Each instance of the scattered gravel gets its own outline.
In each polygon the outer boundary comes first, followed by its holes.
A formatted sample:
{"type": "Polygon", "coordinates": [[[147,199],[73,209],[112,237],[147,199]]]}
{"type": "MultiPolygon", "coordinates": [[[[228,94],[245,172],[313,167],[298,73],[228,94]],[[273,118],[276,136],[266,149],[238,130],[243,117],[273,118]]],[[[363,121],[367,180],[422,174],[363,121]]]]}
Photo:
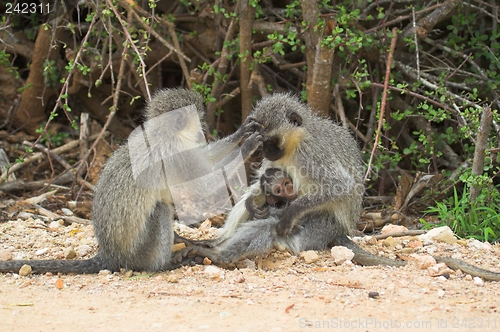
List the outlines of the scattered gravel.
{"type": "MultiPolygon", "coordinates": [[[[298,256],[285,252],[274,251],[264,257],[243,261],[239,269],[227,270],[212,265],[183,267],[176,270],[152,274],[139,271],[125,271],[118,273],[103,271],[96,275],[64,275],[0,274],[0,312],[2,323],[0,330],[38,330],[65,331],[69,328],[79,331],[114,330],[162,331],[176,329],[182,330],[233,331],[299,331],[305,328],[358,331],[500,331],[499,307],[500,303],[500,283],[483,281],[429,260],[430,254],[456,257],[483,268],[500,272],[500,245],[479,244],[474,240],[459,240],[452,243],[444,243],[415,236],[377,240],[372,237],[354,238],[362,247],[371,252],[391,258],[402,257],[409,259],[409,265],[400,268],[380,267],[359,267],[347,259],[337,266],[330,250],[309,252],[298,256]]],[[[15,259],[63,259],[73,257],[80,259],[92,257],[97,249],[91,226],[76,224],[54,227],[53,221],[44,221],[31,215],[26,219],[19,219],[0,224],[0,258],[4,260],[15,259]]],[[[182,229],[183,234],[210,237],[214,231],[205,224],[202,231],[182,229]]]]}

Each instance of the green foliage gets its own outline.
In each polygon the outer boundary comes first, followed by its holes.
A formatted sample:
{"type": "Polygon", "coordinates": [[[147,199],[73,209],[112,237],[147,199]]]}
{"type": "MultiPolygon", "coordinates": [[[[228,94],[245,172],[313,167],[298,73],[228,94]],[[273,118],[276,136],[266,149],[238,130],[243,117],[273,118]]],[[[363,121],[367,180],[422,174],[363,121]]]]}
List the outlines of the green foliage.
{"type": "MultiPolygon", "coordinates": [[[[469,193],[466,186],[460,196],[455,186],[453,196],[441,202],[436,202],[436,206],[428,208],[427,212],[438,216],[441,221],[437,226],[449,226],[459,237],[470,238],[474,238],[484,241],[494,241],[500,238],[500,194],[496,188],[490,193],[486,190],[483,191],[475,202],[471,202],[469,193]]],[[[430,228],[433,226],[423,220],[421,220],[425,228],[430,228]]]]}
{"type": "Polygon", "coordinates": [[[44,65],[43,72],[44,82],[47,87],[52,87],[56,88],[58,85],[60,78],[60,74],[58,68],[57,68],[55,60],[45,60],[44,65]]]}

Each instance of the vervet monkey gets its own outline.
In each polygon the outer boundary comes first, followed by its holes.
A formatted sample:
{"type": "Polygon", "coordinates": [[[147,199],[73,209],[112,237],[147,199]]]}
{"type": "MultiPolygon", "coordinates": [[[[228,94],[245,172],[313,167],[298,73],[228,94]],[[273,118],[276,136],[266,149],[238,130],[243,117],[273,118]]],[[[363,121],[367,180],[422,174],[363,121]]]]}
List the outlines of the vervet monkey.
{"type": "MultiPolygon", "coordinates": [[[[93,223],[99,251],[95,257],[84,260],[17,260],[0,262],[0,272],[17,272],[21,266],[27,264],[31,266],[34,273],[96,273],[104,269],[117,272],[121,269],[143,271],[154,271],[171,269],[181,260],[183,253],[172,254],[172,246],[174,242],[174,207],[172,194],[166,184],[181,183],[190,179],[188,173],[176,167],[181,164],[190,163],[194,174],[205,174],[210,172],[212,167],[200,160],[197,153],[182,152],[173,157],[158,158],[155,163],[151,163],[150,156],[166,151],[181,150],[197,146],[200,140],[200,121],[203,128],[205,109],[202,96],[192,91],[183,89],[165,89],[156,93],[145,108],[145,121],[151,120],[168,112],[187,107],[194,107],[198,116],[186,116],[185,112],[175,111],[172,115],[174,119],[171,130],[154,139],[147,137],[148,129],[138,133],[145,136],[143,140],[129,141],[114,152],[101,172],[95,189],[92,213],[93,223]],[[134,160],[147,166],[138,177],[134,176],[131,154],[135,156],[134,160]]],[[[224,157],[251,132],[241,147],[242,158],[246,160],[262,143],[262,138],[257,129],[260,125],[249,118],[235,133],[208,146],[215,161],[224,164],[224,157]]],[[[143,127],[150,125],[146,121],[143,127]]]]}

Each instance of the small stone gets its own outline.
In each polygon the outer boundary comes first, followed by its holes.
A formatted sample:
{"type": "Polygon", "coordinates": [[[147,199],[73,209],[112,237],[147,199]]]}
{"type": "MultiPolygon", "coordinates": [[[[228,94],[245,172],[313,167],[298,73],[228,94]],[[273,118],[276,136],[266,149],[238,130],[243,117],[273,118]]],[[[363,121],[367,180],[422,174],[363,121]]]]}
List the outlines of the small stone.
{"type": "Polygon", "coordinates": [[[59,278],[57,279],[55,284],[56,288],[60,290],[64,288],[64,283],[62,279],[59,278]]]}
{"type": "Polygon", "coordinates": [[[184,243],[177,243],[172,246],[172,252],[177,252],[185,248],[186,248],[186,244],[184,243]]]}
{"type": "Polygon", "coordinates": [[[372,291],[368,293],[369,298],[378,299],[380,295],[378,292],[372,291]]]}
{"type": "Polygon", "coordinates": [[[0,251],[0,261],[9,261],[13,259],[13,257],[12,253],[8,250],[4,250],[0,251]]]}
{"type": "Polygon", "coordinates": [[[104,270],[100,270],[98,274],[101,275],[105,276],[110,275],[113,273],[109,270],[105,269],[104,270]]]}
{"type": "Polygon", "coordinates": [[[445,293],[445,291],[441,289],[439,289],[437,293],[438,297],[440,298],[444,297],[445,293]]]}
{"type": "Polygon", "coordinates": [[[44,248],[37,250],[35,253],[36,256],[40,256],[45,254],[50,250],[47,248],[44,248]]]}
{"type": "Polygon", "coordinates": [[[216,266],[212,265],[205,266],[204,273],[210,275],[213,280],[219,281],[224,278],[224,271],[220,268],[216,266]]]}
{"type": "Polygon", "coordinates": [[[407,246],[411,248],[415,248],[414,249],[423,247],[423,243],[422,242],[418,240],[413,240],[415,241],[410,241],[407,246]]]}
{"type": "Polygon", "coordinates": [[[386,247],[390,247],[394,246],[394,238],[391,236],[383,240],[382,244],[386,247]]]}
{"type": "Polygon", "coordinates": [[[401,253],[404,254],[408,255],[414,253],[415,251],[415,249],[413,248],[403,248],[402,250],[401,248],[401,253]]]}
{"type": "Polygon", "coordinates": [[[418,267],[421,269],[426,269],[430,267],[431,266],[436,265],[436,261],[435,260],[432,256],[426,255],[422,255],[412,254],[411,257],[415,259],[416,262],[418,267]]]}
{"type": "Polygon", "coordinates": [[[331,255],[334,260],[335,265],[340,265],[344,263],[353,259],[354,255],[353,251],[345,247],[341,246],[335,246],[331,248],[331,255]]]}
{"type": "Polygon", "coordinates": [[[127,279],[131,277],[132,277],[133,273],[133,271],[131,270],[129,270],[125,272],[123,276],[123,277],[127,279]]]}
{"type": "Polygon", "coordinates": [[[444,263],[437,263],[439,264],[435,264],[428,267],[427,269],[430,274],[434,276],[439,275],[440,275],[442,271],[446,270],[448,268],[446,264],[444,263]]]}
{"type": "Polygon", "coordinates": [[[49,224],[49,228],[56,229],[60,228],[61,226],[61,224],[57,221],[53,221],[49,224]]]}
{"type": "Polygon", "coordinates": [[[476,239],[475,239],[470,242],[469,246],[473,247],[477,249],[484,250],[491,250],[492,248],[491,244],[486,242],[484,242],[484,243],[476,239]]]}
{"type": "Polygon", "coordinates": [[[448,244],[452,244],[457,242],[457,240],[452,230],[447,226],[441,226],[443,227],[438,227],[433,229],[429,231],[425,234],[420,235],[419,237],[421,241],[427,240],[431,240],[448,243],[448,244]]]}
{"type": "Polygon", "coordinates": [[[177,283],[179,282],[179,278],[176,275],[170,274],[166,277],[167,282],[172,283],[177,283]]]}
{"type": "Polygon", "coordinates": [[[309,251],[304,251],[300,253],[300,257],[303,258],[306,263],[309,264],[313,263],[319,259],[319,256],[315,251],[311,250],[307,250],[309,251]]]}
{"type": "Polygon", "coordinates": [[[72,246],[69,247],[64,249],[63,254],[63,255],[65,259],[72,259],[76,257],[76,252],[72,246]]]}
{"type": "Polygon", "coordinates": [[[73,211],[69,210],[71,209],[66,208],[62,208],[61,210],[64,215],[68,216],[72,216],[74,214],[73,211]]]}
{"type": "Polygon", "coordinates": [[[20,269],[18,274],[21,276],[26,276],[31,274],[32,272],[32,267],[29,265],[24,264],[20,269]]]}
{"type": "Polygon", "coordinates": [[[473,281],[475,285],[479,286],[483,286],[484,284],[483,280],[482,279],[482,278],[476,276],[476,277],[473,278],[473,281]]]}
{"type": "Polygon", "coordinates": [[[91,251],[91,247],[89,245],[83,244],[78,247],[78,254],[81,258],[82,257],[86,255],[91,251]]]}
{"type": "Polygon", "coordinates": [[[381,229],[381,234],[385,235],[386,234],[396,233],[403,232],[409,230],[405,227],[400,225],[388,224],[381,229]]]}
{"type": "Polygon", "coordinates": [[[377,243],[377,239],[371,236],[364,242],[367,244],[372,245],[376,245],[377,243]]]}
{"type": "Polygon", "coordinates": [[[212,261],[208,258],[206,256],[203,260],[203,265],[211,265],[212,263],[212,261]]]}

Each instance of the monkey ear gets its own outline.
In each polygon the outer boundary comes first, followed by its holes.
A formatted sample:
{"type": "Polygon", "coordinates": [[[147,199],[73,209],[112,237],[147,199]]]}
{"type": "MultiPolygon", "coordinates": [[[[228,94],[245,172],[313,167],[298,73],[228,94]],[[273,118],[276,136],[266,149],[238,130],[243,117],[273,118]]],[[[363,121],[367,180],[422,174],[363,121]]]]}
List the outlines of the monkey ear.
{"type": "Polygon", "coordinates": [[[303,121],[302,117],[298,114],[294,112],[293,112],[288,115],[288,119],[290,123],[298,127],[299,127],[302,125],[303,121]]]}

